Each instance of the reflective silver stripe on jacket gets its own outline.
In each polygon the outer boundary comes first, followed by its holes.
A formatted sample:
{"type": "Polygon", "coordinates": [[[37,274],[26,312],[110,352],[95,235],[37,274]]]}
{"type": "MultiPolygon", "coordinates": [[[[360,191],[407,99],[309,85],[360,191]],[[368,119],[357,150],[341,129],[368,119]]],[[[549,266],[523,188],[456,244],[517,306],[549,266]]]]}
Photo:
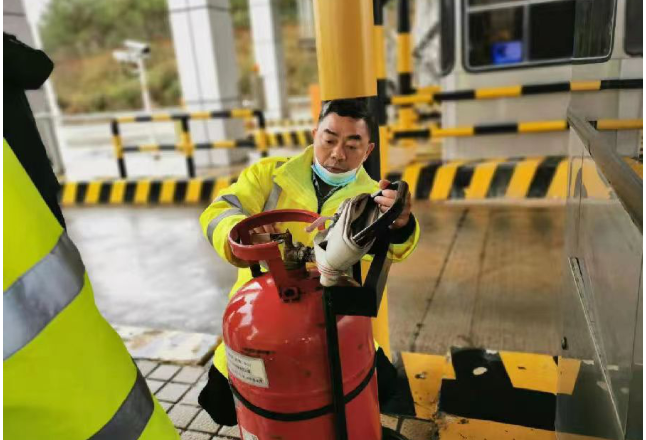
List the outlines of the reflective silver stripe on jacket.
{"type": "MultiPolygon", "coordinates": [[[[282,188],[274,182],[273,183],[272,189],[267,200],[264,205],[262,212],[266,212],[271,211],[276,209],[278,202],[280,196],[282,192],[282,188]]],[[[277,162],[275,168],[277,169],[286,162],[277,162]]]]}
{"type": "Polygon", "coordinates": [[[57,243],[49,254],[43,258],[11,285],[3,294],[3,361],[8,359],[31,341],[69,304],[77,297],[83,287],[85,270],[83,263],[77,249],[64,231],[57,243]]]}
{"type": "Polygon", "coordinates": [[[140,437],[148,423],[153,413],[154,405],[150,391],[145,380],[137,368],[137,376],[134,384],[125,400],[111,419],[97,433],[90,437],[90,440],[110,440],[114,439],[127,440],[135,440],[140,437]]]}
{"type": "Polygon", "coordinates": [[[263,212],[267,212],[276,209],[279,197],[282,191],[282,188],[274,182],[271,192],[263,208],[263,212]]]}
{"type": "Polygon", "coordinates": [[[245,215],[243,211],[237,208],[232,208],[223,212],[216,217],[210,221],[207,227],[207,237],[212,246],[213,244],[213,234],[219,223],[226,218],[235,215],[245,215]]]}
{"type": "Polygon", "coordinates": [[[226,210],[210,221],[207,227],[207,237],[212,246],[213,244],[213,234],[219,223],[226,218],[233,215],[242,215],[249,216],[249,213],[244,208],[238,197],[233,194],[228,194],[217,197],[212,203],[223,201],[232,206],[234,208],[226,210]]]}

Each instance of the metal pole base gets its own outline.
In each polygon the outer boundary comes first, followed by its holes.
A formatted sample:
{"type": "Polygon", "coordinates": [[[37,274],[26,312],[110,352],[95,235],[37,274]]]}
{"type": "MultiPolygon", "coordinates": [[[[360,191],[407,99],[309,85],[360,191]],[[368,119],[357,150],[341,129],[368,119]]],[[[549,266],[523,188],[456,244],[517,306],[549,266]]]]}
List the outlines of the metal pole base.
{"type": "Polygon", "coordinates": [[[382,433],[382,440],[408,440],[407,438],[389,428],[383,428],[382,433]]]}

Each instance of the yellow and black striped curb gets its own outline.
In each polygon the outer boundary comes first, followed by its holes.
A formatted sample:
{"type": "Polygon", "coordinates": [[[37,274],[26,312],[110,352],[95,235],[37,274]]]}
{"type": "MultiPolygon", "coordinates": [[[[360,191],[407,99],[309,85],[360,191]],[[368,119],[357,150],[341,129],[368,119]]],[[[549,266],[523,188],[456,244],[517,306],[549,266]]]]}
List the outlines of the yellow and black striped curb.
{"type": "Polygon", "coordinates": [[[529,158],[451,161],[447,162],[437,161],[410,164],[401,172],[394,172],[387,175],[388,180],[405,180],[409,185],[415,199],[436,201],[493,199],[506,198],[511,199],[542,198],[565,199],[567,192],[567,183],[568,159],[562,156],[529,158]]]}
{"type": "MultiPolygon", "coordinates": [[[[560,403],[566,405],[575,402],[580,406],[586,399],[592,407],[607,398],[605,389],[597,385],[597,368],[593,361],[567,358],[533,353],[485,350],[481,348],[452,348],[449,356],[402,352],[396,365],[400,379],[399,383],[407,387],[413,402],[413,410],[400,407],[387,408],[385,412],[433,421],[442,427],[439,438],[464,438],[483,439],[488,438],[554,440],[557,395],[560,403]],[[475,434],[464,437],[449,435],[458,432],[475,434]],[[410,413],[401,414],[401,409],[410,413]]],[[[589,419],[591,412],[560,421],[559,431],[589,438],[606,438],[589,419]]]]}
{"type": "MultiPolygon", "coordinates": [[[[500,159],[459,160],[446,162],[436,161],[409,164],[403,171],[389,173],[386,178],[391,181],[406,180],[415,199],[436,201],[500,199],[542,199],[565,200],[568,192],[568,170],[571,164],[567,157],[559,156],[500,159]]],[[[596,198],[606,199],[610,197],[610,189],[598,172],[594,163],[590,158],[584,161],[572,161],[572,172],[582,171],[582,183],[588,196],[596,198]]],[[[631,158],[624,159],[638,175],[642,176],[643,163],[631,158]]]]}
{"type": "Polygon", "coordinates": [[[398,105],[429,104],[436,102],[509,98],[568,92],[587,92],[608,90],[643,89],[643,81],[640,77],[635,79],[611,79],[588,81],[577,81],[507,86],[449,91],[435,91],[417,90],[415,94],[405,94],[393,96],[388,100],[389,104],[398,105]]]}
{"type": "MultiPolygon", "coordinates": [[[[402,172],[390,172],[387,177],[391,181],[403,179],[408,182],[414,197],[419,200],[446,201],[457,200],[512,199],[549,199],[562,200],[566,199],[569,161],[566,157],[548,157],[451,161],[447,162],[437,161],[409,164],[402,172]]],[[[80,205],[125,204],[145,205],[164,204],[206,204],[213,200],[219,192],[237,180],[237,174],[218,178],[115,180],[104,180],[73,182],[63,182],[59,199],[63,206],[80,205]]],[[[603,199],[610,197],[610,189],[598,173],[593,161],[589,160],[572,162],[572,172],[581,173],[583,186],[588,196],[603,199]]],[[[626,161],[639,176],[643,177],[643,163],[635,159],[626,157],[626,161]]]]}
{"type": "Polygon", "coordinates": [[[62,206],[85,205],[113,205],[130,204],[135,205],[206,204],[216,198],[219,192],[233,183],[237,180],[237,175],[217,178],[168,179],[158,180],[147,179],[137,180],[129,180],[74,182],[63,182],[59,200],[62,206]]]}
{"type": "MultiPolygon", "coordinates": [[[[394,127],[389,128],[390,138],[395,140],[406,139],[424,139],[450,137],[467,137],[487,135],[520,134],[565,131],[569,129],[568,120],[554,120],[552,121],[534,121],[491,124],[485,124],[470,126],[441,128],[437,127],[431,127],[416,129],[402,129],[394,127]]],[[[639,130],[643,128],[643,119],[601,119],[589,122],[598,130],[639,130]]]]}

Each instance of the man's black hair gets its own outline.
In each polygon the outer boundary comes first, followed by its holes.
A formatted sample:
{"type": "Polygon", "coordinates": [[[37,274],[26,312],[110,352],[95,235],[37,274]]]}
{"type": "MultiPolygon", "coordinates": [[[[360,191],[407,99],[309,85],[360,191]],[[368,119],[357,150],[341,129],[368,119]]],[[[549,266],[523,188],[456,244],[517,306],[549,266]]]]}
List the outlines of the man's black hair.
{"type": "Polygon", "coordinates": [[[355,119],[362,119],[366,123],[369,135],[371,135],[373,126],[373,118],[369,110],[368,98],[351,98],[349,99],[342,99],[323,101],[319,115],[317,125],[328,115],[332,113],[335,113],[343,117],[349,117],[355,119]]]}

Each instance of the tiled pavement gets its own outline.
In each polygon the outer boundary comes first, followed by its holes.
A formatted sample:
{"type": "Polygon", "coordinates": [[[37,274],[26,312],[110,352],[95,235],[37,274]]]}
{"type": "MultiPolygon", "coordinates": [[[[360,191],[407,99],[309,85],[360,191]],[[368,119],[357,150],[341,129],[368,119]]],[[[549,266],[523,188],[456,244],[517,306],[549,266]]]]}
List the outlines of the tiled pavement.
{"type": "MultiPolygon", "coordinates": [[[[168,414],[181,435],[181,440],[213,440],[240,439],[238,427],[221,426],[214,423],[205,411],[200,408],[197,399],[199,393],[206,383],[209,364],[205,366],[185,366],[162,363],[146,360],[135,360],[147,381],[150,388],[168,414]]],[[[398,430],[410,440],[429,440],[433,437],[434,425],[430,423],[411,419],[400,419],[388,416],[382,416],[382,425],[398,430]]]]}

